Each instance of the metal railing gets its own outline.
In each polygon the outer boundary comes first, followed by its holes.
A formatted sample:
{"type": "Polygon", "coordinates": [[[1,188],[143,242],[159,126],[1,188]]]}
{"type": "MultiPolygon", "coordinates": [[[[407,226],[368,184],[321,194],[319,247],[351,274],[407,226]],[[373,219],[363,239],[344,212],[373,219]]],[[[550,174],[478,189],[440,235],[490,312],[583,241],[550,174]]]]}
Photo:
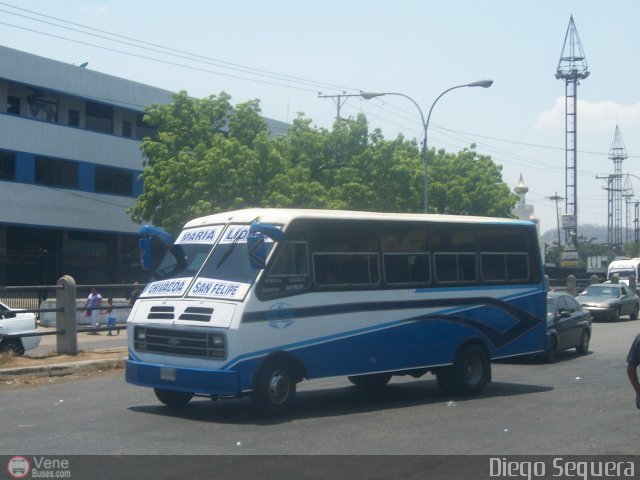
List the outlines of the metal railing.
{"type": "MultiPolygon", "coordinates": [[[[13,298],[33,299],[34,293],[39,302],[34,306],[25,301],[26,309],[21,305],[10,305],[13,311],[21,313],[35,313],[38,317],[43,313],[56,312],[56,329],[53,331],[16,334],[0,334],[0,340],[10,338],[57,335],[56,349],[58,354],[76,355],[78,353],[77,334],[90,331],[118,331],[127,327],[120,325],[91,328],[79,327],[77,323],[77,312],[100,310],[109,310],[130,309],[131,305],[109,305],[103,304],[95,307],[79,306],[77,304],[79,299],[86,299],[92,288],[96,288],[100,291],[110,293],[110,297],[116,297],[115,293],[130,292],[136,288],[142,289],[145,285],[131,284],[83,285],[77,286],[73,278],[66,275],[59,279],[57,285],[6,287],[0,287],[0,298],[7,298],[7,293],[22,292],[23,296],[17,296],[13,298]],[[44,299],[41,292],[55,292],[56,308],[41,308],[41,302],[50,297],[48,293],[44,299]],[[32,292],[31,298],[26,292],[32,292]],[[87,295],[83,295],[86,290],[87,295]]],[[[103,299],[107,298],[105,294],[101,294],[103,299]]],[[[125,293],[121,297],[127,298],[125,293]]]]}

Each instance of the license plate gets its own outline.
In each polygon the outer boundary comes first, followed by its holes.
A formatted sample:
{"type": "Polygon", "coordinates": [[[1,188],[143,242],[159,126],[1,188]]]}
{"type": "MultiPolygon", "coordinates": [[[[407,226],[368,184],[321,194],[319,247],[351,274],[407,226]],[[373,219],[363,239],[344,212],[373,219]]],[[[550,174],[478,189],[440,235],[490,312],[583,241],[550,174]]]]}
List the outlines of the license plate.
{"type": "Polygon", "coordinates": [[[160,370],[160,378],[163,380],[171,381],[175,381],[176,379],[176,369],[171,367],[161,367],[160,370]]]}

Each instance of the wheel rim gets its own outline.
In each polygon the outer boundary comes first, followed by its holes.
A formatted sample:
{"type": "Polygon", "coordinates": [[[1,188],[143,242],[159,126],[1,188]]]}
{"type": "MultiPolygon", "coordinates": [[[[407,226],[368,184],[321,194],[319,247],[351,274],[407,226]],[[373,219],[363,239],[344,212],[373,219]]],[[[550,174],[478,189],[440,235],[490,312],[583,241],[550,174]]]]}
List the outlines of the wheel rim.
{"type": "Polygon", "coordinates": [[[483,369],[482,362],[480,358],[476,356],[471,356],[468,361],[465,370],[465,379],[468,385],[477,385],[481,381],[483,374],[483,369]]]}
{"type": "Polygon", "coordinates": [[[272,403],[277,405],[281,405],[287,401],[290,391],[290,384],[288,376],[283,370],[278,369],[273,372],[269,380],[268,391],[269,398],[272,403]]]}

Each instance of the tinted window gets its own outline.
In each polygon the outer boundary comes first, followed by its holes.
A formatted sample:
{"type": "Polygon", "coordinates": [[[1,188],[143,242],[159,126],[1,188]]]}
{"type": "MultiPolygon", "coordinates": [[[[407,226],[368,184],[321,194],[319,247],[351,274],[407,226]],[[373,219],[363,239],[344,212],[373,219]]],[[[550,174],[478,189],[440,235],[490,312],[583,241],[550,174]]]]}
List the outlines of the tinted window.
{"type": "Polygon", "coordinates": [[[15,179],[16,154],[14,152],[0,151],[0,179],[7,179],[11,180],[15,179]]]}
{"type": "Polygon", "coordinates": [[[78,163],[70,161],[45,157],[36,157],[36,162],[35,179],[36,183],[67,188],[78,188],[78,163]]]}
{"type": "Polygon", "coordinates": [[[425,253],[387,253],[383,255],[384,274],[385,282],[389,284],[424,284],[430,282],[430,276],[429,255],[425,253]]]}
{"type": "Polygon", "coordinates": [[[122,195],[131,196],[133,191],[133,187],[132,172],[128,170],[108,167],[96,166],[95,171],[95,192],[110,193],[122,195]]]}

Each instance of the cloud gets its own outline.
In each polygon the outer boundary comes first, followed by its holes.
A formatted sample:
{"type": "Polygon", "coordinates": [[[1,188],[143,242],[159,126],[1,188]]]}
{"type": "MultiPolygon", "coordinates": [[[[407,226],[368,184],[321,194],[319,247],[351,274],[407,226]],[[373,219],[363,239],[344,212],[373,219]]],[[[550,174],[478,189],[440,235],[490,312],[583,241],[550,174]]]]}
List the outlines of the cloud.
{"type": "MultiPolygon", "coordinates": [[[[629,105],[624,105],[611,101],[592,102],[585,100],[578,100],[577,108],[579,127],[582,132],[601,132],[603,129],[608,132],[613,130],[612,126],[619,125],[623,131],[640,126],[640,102],[629,105]]],[[[552,109],[541,111],[534,123],[535,128],[543,130],[564,130],[565,114],[565,97],[558,97],[552,109]]]]}

